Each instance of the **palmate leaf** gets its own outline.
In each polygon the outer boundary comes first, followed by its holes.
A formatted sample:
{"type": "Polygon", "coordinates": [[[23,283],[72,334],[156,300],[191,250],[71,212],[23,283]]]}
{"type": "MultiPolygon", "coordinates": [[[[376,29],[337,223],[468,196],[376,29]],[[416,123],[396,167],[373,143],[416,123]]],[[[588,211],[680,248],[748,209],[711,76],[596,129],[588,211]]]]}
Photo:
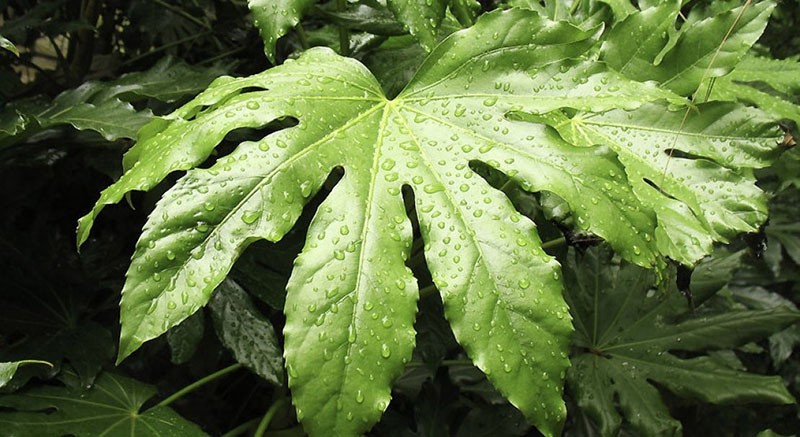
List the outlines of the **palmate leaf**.
{"type": "Polygon", "coordinates": [[[165,437],[202,436],[206,435],[194,424],[184,419],[168,407],[156,407],[141,412],[142,405],[155,394],[156,389],[132,379],[104,372],[89,390],[65,387],[43,386],[9,395],[0,396],[0,406],[7,408],[0,415],[0,427],[4,435],[18,437],[60,437],[66,435],[85,437],[105,435],[119,435],[165,437]]]}
{"type": "MultiPolygon", "coordinates": [[[[687,359],[679,358],[670,351],[701,352],[716,349],[727,349],[765,337],[800,320],[800,312],[787,308],[726,312],[719,314],[702,313],[692,317],[688,302],[676,289],[663,294],[652,289],[655,277],[638,267],[625,263],[621,265],[612,261],[612,251],[600,247],[589,249],[581,259],[572,251],[565,272],[569,300],[576,328],[574,343],[584,351],[573,358],[567,381],[579,406],[595,421],[602,436],[618,435],[623,416],[641,435],[680,435],[681,423],[671,416],[652,381],[679,396],[717,404],[755,402],[794,403],[779,376],[771,377],[751,374],[730,368],[705,355],[687,359]]],[[[741,254],[732,254],[703,265],[693,274],[692,283],[695,304],[701,304],[723,286],[730,271],[741,263],[741,254]]]]}
{"type": "MultiPolygon", "coordinates": [[[[117,202],[130,190],[148,190],[172,171],[199,166],[229,131],[244,127],[257,128],[284,117],[297,120],[297,126],[279,130],[258,141],[246,142],[207,169],[192,169],[160,200],[139,241],[123,292],[120,360],[204,306],[243,248],[259,238],[277,242],[293,226],[303,207],[336,167],[344,174],[319,207],[287,287],[284,355],[297,414],[311,434],[353,435],[369,429],[389,403],[391,381],[399,375],[413,348],[417,285],[406,263],[413,232],[404,204],[403,186],[412,190],[427,262],[455,336],[489,380],[545,434],[556,434],[565,414],[561,388],[571,327],[557,263],[542,251],[534,224],[515,210],[507,198],[475,173],[469,164],[477,160],[504,172],[528,191],[552,191],[564,200],[579,224],[587,224],[631,261],[647,267],[664,265],[656,213],[638,197],[626,178],[626,169],[609,146],[569,143],[547,124],[555,123],[542,114],[535,122],[522,121],[520,113],[550,114],[566,106],[581,111],[631,110],[651,100],[683,100],[651,84],[633,82],[582,56],[594,46],[596,30],[548,21],[532,11],[511,10],[486,14],[471,28],[451,35],[434,50],[405,89],[393,101],[386,98],[370,73],[359,63],[322,48],[309,50],[300,59],[243,79],[222,78],[174,114],[144,129],[141,140],[125,157],[126,173],[102,194],[94,209],[80,221],[79,242],[85,241],[94,218],[106,204],[117,202]]],[[[754,139],[745,146],[760,151],[762,139],[754,139]]]]}

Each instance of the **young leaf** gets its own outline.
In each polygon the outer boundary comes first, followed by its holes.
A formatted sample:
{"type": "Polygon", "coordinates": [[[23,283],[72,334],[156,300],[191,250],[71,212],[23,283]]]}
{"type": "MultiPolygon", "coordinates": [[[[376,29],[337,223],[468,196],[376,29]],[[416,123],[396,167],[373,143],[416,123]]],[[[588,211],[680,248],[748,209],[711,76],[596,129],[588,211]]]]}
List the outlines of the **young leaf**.
{"type": "Polygon", "coordinates": [[[158,437],[165,436],[205,436],[199,427],[183,418],[167,407],[157,407],[141,412],[142,405],[155,394],[156,389],[132,379],[104,372],[97,380],[93,387],[85,391],[66,387],[44,386],[10,395],[0,396],[0,406],[7,407],[0,415],[0,428],[9,435],[39,437],[59,437],[65,435],[80,437],[107,435],[129,435],[158,437]]]}
{"type": "Polygon", "coordinates": [[[0,388],[4,387],[13,377],[19,367],[23,365],[36,364],[41,364],[48,365],[52,367],[51,363],[45,361],[35,360],[21,360],[23,361],[7,362],[0,362],[0,388]]]}
{"type": "Polygon", "coordinates": [[[584,57],[595,44],[596,29],[585,30],[567,23],[547,21],[533,11],[513,10],[486,14],[471,28],[451,35],[434,50],[405,89],[389,101],[369,71],[359,63],[322,48],[308,50],[300,59],[243,79],[220,78],[193,101],[143,130],[141,139],[125,157],[125,174],[102,194],[92,211],[80,220],[79,243],[85,240],[96,214],[132,190],[148,190],[172,171],[192,168],[203,162],[228,132],[241,127],[257,128],[279,119],[294,118],[298,125],[280,130],[257,141],[243,143],[208,169],[193,169],[165,194],[148,221],[133,258],[121,302],[122,331],[119,359],[125,358],[145,341],[155,338],[205,305],[239,253],[255,239],[280,240],[294,224],[308,198],[316,194],[335,167],[345,173],[318,208],[286,290],[285,358],[296,411],[310,433],[358,434],[370,428],[390,402],[390,382],[399,375],[413,348],[417,285],[405,263],[411,244],[411,223],[405,212],[403,187],[413,191],[427,261],[455,336],[490,381],[546,435],[557,434],[565,414],[561,388],[571,323],[562,297],[558,263],[543,252],[534,224],[516,211],[506,197],[474,172],[469,163],[480,161],[505,173],[528,191],[556,193],[568,204],[579,225],[612,242],[630,260],[644,266],[663,265],[662,237],[655,235],[656,213],[631,190],[623,165],[609,147],[568,143],[546,124],[554,124],[544,115],[531,124],[515,114],[545,114],[566,107],[581,111],[631,110],[656,99],[684,100],[653,85],[631,81],[584,57]]]}
{"type": "Polygon", "coordinates": [[[612,68],[633,79],[640,80],[656,80],[664,87],[682,95],[689,95],[695,92],[703,79],[722,76],[731,70],[763,32],[770,14],[775,5],[771,0],[747,5],[706,18],[685,23],[670,40],[669,33],[674,31],[674,24],[681,5],[681,0],[668,0],[657,6],[632,14],[610,31],[601,48],[601,58],[612,68]]]}
{"type": "MultiPolygon", "coordinates": [[[[584,350],[572,359],[573,366],[568,373],[568,383],[579,405],[596,422],[603,436],[617,435],[622,420],[615,404],[616,399],[623,415],[637,431],[645,435],[671,435],[681,432],[681,423],[671,417],[652,381],[677,395],[717,404],[752,402],[765,402],[782,404],[795,402],[780,378],[749,374],[723,365],[707,356],[684,359],[670,353],[675,350],[695,352],[730,348],[764,337],[800,320],[800,312],[785,308],[756,311],[736,311],[691,317],[686,299],[674,289],[664,294],[651,289],[655,278],[640,268],[629,264],[615,265],[609,250],[600,247],[589,249],[581,259],[572,251],[565,272],[569,301],[576,329],[575,344],[584,350]]],[[[718,277],[703,279],[703,271],[692,277],[703,284],[717,283],[718,277]]],[[[721,265],[709,270],[714,276],[721,265]]],[[[724,258],[723,264],[736,257],[724,258]]]]}

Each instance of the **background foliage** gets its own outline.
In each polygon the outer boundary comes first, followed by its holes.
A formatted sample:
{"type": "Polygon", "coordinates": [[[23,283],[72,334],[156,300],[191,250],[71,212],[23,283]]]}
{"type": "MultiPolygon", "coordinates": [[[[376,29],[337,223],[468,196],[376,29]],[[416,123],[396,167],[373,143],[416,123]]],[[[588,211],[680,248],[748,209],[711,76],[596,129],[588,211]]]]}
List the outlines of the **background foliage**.
{"type": "MultiPolygon", "coordinates": [[[[267,428],[278,435],[303,435],[292,408],[281,360],[284,290],[314,212],[324,198],[315,197],[300,214],[299,224],[278,243],[258,242],[244,252],[209,305],[115,367],[120,294],[128,261],[145,220],[175,176],[146,193],[131,193],[128,205],[109,206],[79,254],[74,247],[75,220],[94,202],[97,193],[120,175],[119,161],[153,115],[167,114],[207,87],[219,74],[250,75],[297,56],[307,46],[327,46],[358,59],[370,68],[390,97],[400,91],[438,37],[471,24],[479,13],[508,5],[495,2],[449,1],[449,14],[438,16],[440,9],[404,10],[405,2],[285,2],[121,0],[0,1],[0,93],[3,105],[0,117],[0,198],[6,210],[0,219],[0,263],[4,284],[0,290],[0,383],[0,429],[12,429],[15,435],[43,435],[33,423],[46,423],[36,414],[73,420],[95,413],[69,400],[87,398],[114,411],[133,412],[154,435],[249,435],[267,428]],[[293,12],[282,19],[268,8],[282,2],[293,12]],[[112,387],[128,397],[123,404],[105,388],[112,387]]],[[[767,430],[788,436],[800,428],[797,406],[790,403],[800,394],[800,360],[794,352],[800,341],[800,327],[792,323],[797,303],[800,254],[798,151],[790,148],[775,166],[758,171],[759,185],[770,193],[770,221],[759,233],[736,239],[690,272],[669,270],[665,281],[671,285],[659,291],[651,274],[620,259],[590,236],[560,228],[548,221],[559,210],[547,196],[533,196],[512,186],[503,187],[518,209],[538,222],[545,249],[562,263],[576,328],[566,397],[568,412],[565,435],[683,433],[690,435],[751,435],[767,430]],[[693,320],[719,330],[700,333],[690,346],[652,340],[650,347],[627,351],[615,345],[631,342],[624,331],[598,339],[598,327],[581,323],[594,317],[590,296],[611,315],[617,307],[622,318],[598,326],[644,326],[635,334],[646,337],[690,330],[693,320]],[[734,379],[754,400],[762,389],[779,405],[730,403],[715,376],[734,379]],[[630,359],[645,361],[656,355],[670,366],[630,368],[630,359]],[[636,306],[620,299],[618,291],[635,292],[636,306]],[[586,366],[593,359],[609,365],[586,366]]],[[[393,386],[391,403],[372,435],[533,435],[537,433],[470,362],[450,331],[419,249],[412,246],[410,263],[422,288],[413,357],[393,386]]],[[[756,56],[784,59],[769,70],[797,71],[799,4],[794,1],[779,2],[767,28],[743,67],[715,81],[711,98],[776,106],[775,113],[786,119],[787,146],[796,134],[798,86],[757,70],[766,64],[756,56]]],[[[632,13],[628,2],[513,2],[507,3],[535,8],[552,17],[588,22],[632,13]]],[[[47,431],[60,434],[93,435],[121,424],[110,420],[47,431]]],[[[258,138],[260,133],[238,128],[227,135],[216,152],[222,157],[243,140],[258,138]]],[[[724,10],[730,2],[684,2],[683,10],[691,23],[691,11],[724,10]]],[[[483,173],[489,181],[503,178],[488,168],[483,173]]],[[[284,128],[279,120],[268,128],[284,128]]]]}

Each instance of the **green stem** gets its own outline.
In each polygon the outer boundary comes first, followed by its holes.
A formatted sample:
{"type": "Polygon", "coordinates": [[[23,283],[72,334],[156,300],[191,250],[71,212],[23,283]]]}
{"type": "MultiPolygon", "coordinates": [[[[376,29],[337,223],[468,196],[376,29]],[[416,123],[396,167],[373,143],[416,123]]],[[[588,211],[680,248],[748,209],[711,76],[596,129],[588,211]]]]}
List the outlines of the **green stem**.
{"type": "Polygon", "coordinates": [[[282,398],[272,404],[263,417],[258,426],[254,434],[254,437],[263,437],[263,436],[271,421],[275,414],[288,402],[288,398],[282,398]]]}
{"type": "Polygon", "coordinates": [[[250,420],[239,425],[225,433],[220,437],[235,437],[241,435],[251,428],[257,425],[261,419],[257,418],[250,420]]]}
{"type": "Polygon", "coordinates": [[[302,23],[298,23],[295,28],[296,32],[297,32],[298,38],[302,48],[307,51],[310,48],[307,35],[303,26],[302,23]]]}
{"type": "MultiPolygon", "coordinates": [[[[340,54],[343,56],[349,56],[349,33],[347,29],[343,26],[339,26],[339,34],[340,54]]],[[[337,0],[337,12],[343,12],[346,8],[347,0],[337,0]]]]}
{"type": "Polygon", "coordinates": [[[541,248],[545,250],[548,249],[558,247],[566,243],[566,239],[565,237],[561,237],[542,243],[541,248]]]}
{"type": "Polygon", "coordinates": [[[239,363],[234,364],[222,369],[192,383],[158,403],[154,408],[161,407],[166,407],[176,400],[216,379],[243,367],[243,365],[239,363]]]}
{"type": "Polygon", "coordinates": [[[211,26],[207,23],[206,23],[183,10],[167,3],[161,0],[150,0],[158,5],[183,18],[207,30],[211,30],[211,26]]]}
{"type": "Polygon", "coordinates": [[[211,33],[211,31],[207,31],[191,35],[187,37],[177,40],[131,58],[121,64],[120,67],[123,67],[134,63],[144,58],[175,46],[177,46],[189,41],[205,36],[211,33]]]}
{"type": "Polygon", "coordinates": [[[432,284],[422,288],[419,292],[420,298],[423,298],[436,292],[436,288],[434,284],[432,284]]]}

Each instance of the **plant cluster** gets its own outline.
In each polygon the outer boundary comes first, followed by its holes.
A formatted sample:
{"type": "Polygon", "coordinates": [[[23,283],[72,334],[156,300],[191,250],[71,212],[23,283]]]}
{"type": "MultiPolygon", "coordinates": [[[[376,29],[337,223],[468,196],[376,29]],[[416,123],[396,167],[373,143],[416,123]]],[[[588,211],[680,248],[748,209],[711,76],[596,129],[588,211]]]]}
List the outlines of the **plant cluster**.
{"type": "Polygon", "coordinates": [[[0,114],[0,163],[4,203],[13,206],[0,222],[0,253],[9,285],[0,295],[0,428],[16,435],[275,435],[581,435],[780,434],[796,430],[800,335],[797,286],[800,258],[798,153],[793,144],[800,118],[798,45],[785,36],[795,5],[763,1],[600,0],[508,1],[445,0],[113,1],[2,3],[0,27],[4,105],[0,114]]]}

